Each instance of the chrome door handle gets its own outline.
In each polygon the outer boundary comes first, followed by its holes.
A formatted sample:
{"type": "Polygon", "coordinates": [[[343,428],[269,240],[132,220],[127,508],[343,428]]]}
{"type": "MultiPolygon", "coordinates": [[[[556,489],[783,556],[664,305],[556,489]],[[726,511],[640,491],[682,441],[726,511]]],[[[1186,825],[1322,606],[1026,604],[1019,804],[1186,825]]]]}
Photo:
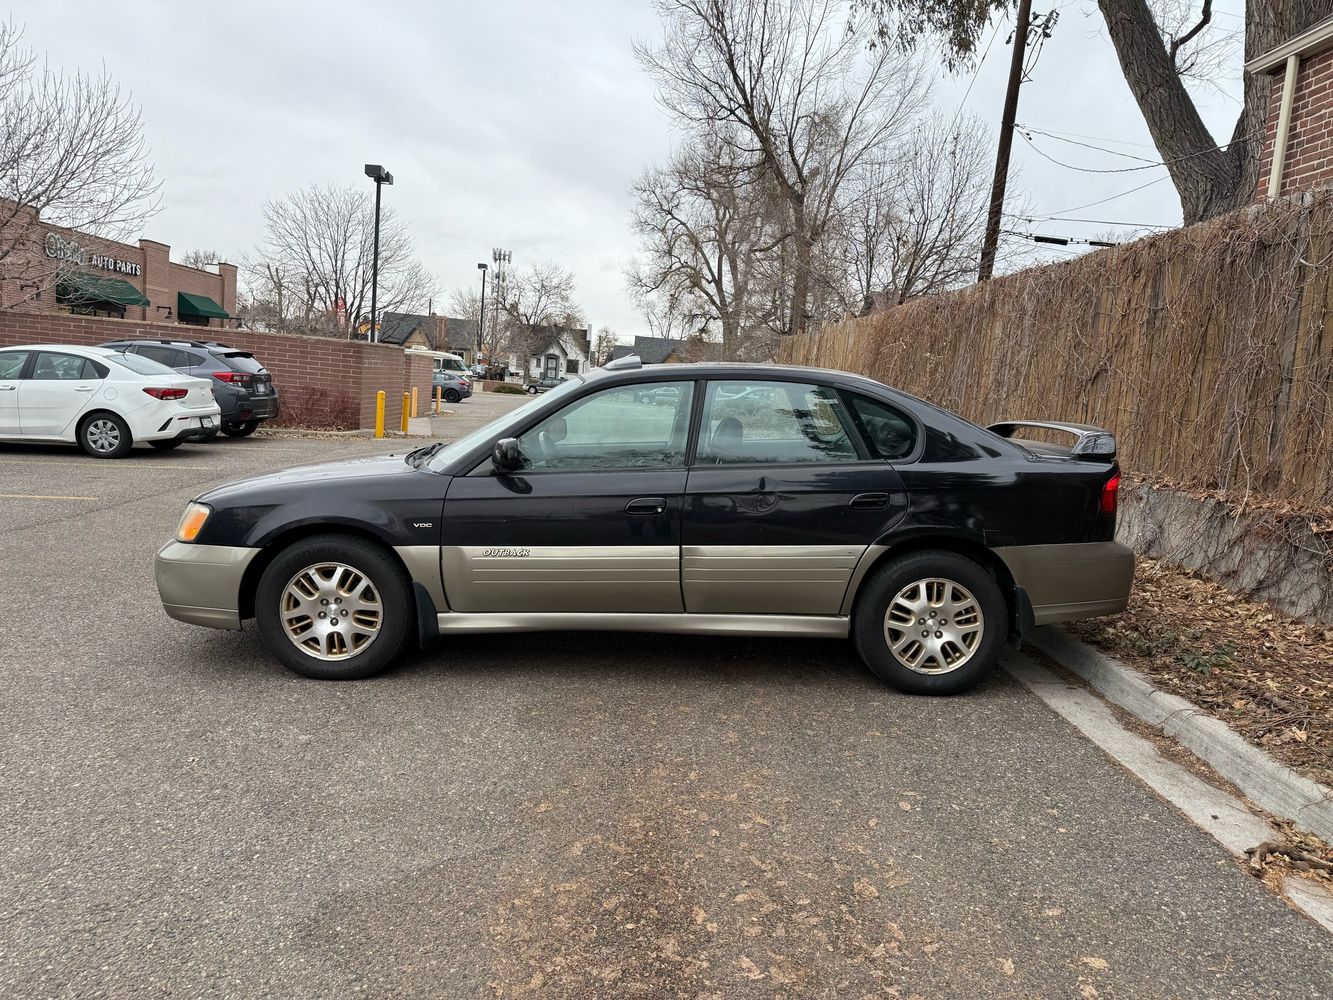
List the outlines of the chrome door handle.
{"type": "Polygon", "coordinates": [[[0,391],[16,391],[17,386],[11,385],[0,385],[0,391]]]}
{"type": "Polygon", "coordinates": [[[95,387],[89,386],[79,386],[75,387],[75,391],[82,392],[91,392],[95,391],[95,387]]]}
{"type": "Polygon", "coordinates": [[[667,502],[665,498],[659,497],[645,497],[630,500],[624,509],[627,514],[648,515],[658,515],[665,512],[667,502]]]}
{"type": "Polygon", "coordinates": [[[863,493],[853,497],[848,506],[854,509],[883,509],[888,506],[889,498],[888,493],[863,493]]]}

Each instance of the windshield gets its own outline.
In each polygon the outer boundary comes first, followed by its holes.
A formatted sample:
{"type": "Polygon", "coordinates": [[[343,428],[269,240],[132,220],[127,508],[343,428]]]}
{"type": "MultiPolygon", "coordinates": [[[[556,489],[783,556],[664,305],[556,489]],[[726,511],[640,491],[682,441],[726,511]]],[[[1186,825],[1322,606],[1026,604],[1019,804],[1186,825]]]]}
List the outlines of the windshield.
{"type": "Polygon", "coordinates": [[[441,371],[456,371],[463,372],[467,371],[461,360],[457,359],[443,359],[442,364],[441,371]]]}
{"type": "Polygon", "coordinates": [[[480,444],[496,436],[506,426],[518,420],[522,414],[538,405],[544,405],[554,398],[561,397],[568,394],[583,383],[583,377],[573,376],[551,391],[534,397],[522,405],[443,448],[432,457],[427,467],[432,472],[441,472],[448,465],[480,444]]]}
{"type": "Polygon", "coordinates": [[[106,360],[119,364],[138,374],[147,375],[179,375],[177,371],[160,363],[139,355],[123,353],[117,353],[113,355],[106,356],[106,360]]]}

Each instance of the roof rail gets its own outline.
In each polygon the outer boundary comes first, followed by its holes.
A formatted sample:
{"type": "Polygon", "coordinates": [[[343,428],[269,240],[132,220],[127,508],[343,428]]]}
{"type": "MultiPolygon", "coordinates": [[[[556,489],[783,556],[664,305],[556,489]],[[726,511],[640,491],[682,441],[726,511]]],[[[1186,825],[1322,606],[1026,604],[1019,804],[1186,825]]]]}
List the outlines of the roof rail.
{"type": "Polygon", "coordinates": [[[642,368],[643,364],[641,357],[636,354],[631,354],[609,361],[603,365],[603,369],[609,371],[630,370],[642,368]]]}

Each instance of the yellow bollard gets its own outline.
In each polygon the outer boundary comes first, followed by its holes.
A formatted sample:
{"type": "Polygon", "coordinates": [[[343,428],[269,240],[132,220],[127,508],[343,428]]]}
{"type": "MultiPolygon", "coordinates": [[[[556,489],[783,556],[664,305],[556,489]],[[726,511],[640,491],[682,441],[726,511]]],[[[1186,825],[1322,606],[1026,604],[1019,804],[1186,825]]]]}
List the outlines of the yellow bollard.
{"type": "Polygon", "coordinates": [[[376,438],[383,438],[385,434],[385,395],[384,391],[377,391],[376,398],[375,435],[376,438]]]}
{"type": "Polygon", "coordinates": [[[411,401],[411,393],[404,391],[401,414],[401,425],[400,429],[404,434],[409,430],[409,420],[411,401]]]}
{"type": "Polygon", "coordinates": [[[436,386],[434,389],[435,398],[434,403],[434,413],[437,417],[441,413],[442,397],[442,387],[436,386]]]}
{"type": "Polygon", "coordinates": [[[418,391],[418,387],[413,386],[411,390],[411,416],[416,419],[419,415],[418,402],[419,398],[418,391]]]}

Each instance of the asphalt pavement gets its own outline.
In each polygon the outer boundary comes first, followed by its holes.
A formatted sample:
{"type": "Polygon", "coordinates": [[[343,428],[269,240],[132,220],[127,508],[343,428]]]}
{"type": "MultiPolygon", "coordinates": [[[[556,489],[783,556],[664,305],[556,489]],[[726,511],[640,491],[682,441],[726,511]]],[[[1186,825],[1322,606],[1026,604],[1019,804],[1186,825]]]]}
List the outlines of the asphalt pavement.
{"type": "MultiPolygon", "coordinates": [[[[0,739],[0,997],[835,997],[1008,998],[1324,997],[1333,994],[1330,938],[1239,869],[1231,858],[1002,672],[965,698],[906,698],[882,687],[843,642],[595,634],[453,637],[375,681],[334,685],[295,678],[267,656],[255,632],[212,632],[167,620],[152,587],[152,554],[173,532],[186,500],[210,484],[285,465],[398,450],[403,442],[282,437],[220,442],[106,462],[67,449],[0,446],[0,572],[7,604],[0,625],[4,731],[0,739]]],[[[518,400],[473,397],[433,424],[440,434],[462,433],[518,400]]]]}

